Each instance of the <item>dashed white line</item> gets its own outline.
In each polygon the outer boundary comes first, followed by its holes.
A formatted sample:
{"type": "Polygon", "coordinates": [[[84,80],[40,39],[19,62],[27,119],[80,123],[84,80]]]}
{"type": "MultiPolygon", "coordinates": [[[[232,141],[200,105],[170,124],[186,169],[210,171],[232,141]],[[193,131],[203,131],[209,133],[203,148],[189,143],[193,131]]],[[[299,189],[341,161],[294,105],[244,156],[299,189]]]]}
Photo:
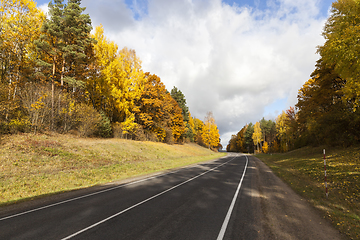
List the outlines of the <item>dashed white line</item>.
{"type": "Polygon", "coordinates": [[[227,227],[228,224],[234,207],[235,203],[239,193],[243,180],[246,173],[246,171],[248,164],[248,157],[246,156],[245,155],[246,159],[246,163],[243,174],[239,183],[236,191],[230,206],[224,221],[221,229],[217,238],[217,240],[222,240],[224,237],[227,227]]]}

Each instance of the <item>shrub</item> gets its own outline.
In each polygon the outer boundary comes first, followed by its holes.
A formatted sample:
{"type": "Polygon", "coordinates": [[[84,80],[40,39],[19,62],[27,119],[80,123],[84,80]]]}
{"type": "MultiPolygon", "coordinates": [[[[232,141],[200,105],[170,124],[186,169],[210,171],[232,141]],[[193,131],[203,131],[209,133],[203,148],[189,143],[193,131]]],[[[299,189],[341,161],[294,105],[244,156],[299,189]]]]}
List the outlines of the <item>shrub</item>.
{"type": "Polygon", "coordinates": [[[30,121],[28,117],[22,117],[24,118],[17,119],[13,119],[8,123],[9,129],[11,134],[22,132],[26,132],[30,131],[31,127],[31,125],[30,121]]]}
{"type": "Polygon", "coordinates": [[[45,129],[50,127],[52,106],[51,101],[51,90],[49,87],[38,84],[32,83],[34,84],[27,84],[25,85],[21,95],[21,101],[23,106],[26,110],[29,117],[29,121],[31,126],[31,128],[34,132],[39,131],[45,130],[45,129]]]}
{"type": "Polygon", "coordinates": [[[147,139],[147,137],[141,125],[138,125],[135,130],[134,133],[134,140],[139,141],[146,141],[147,139]]]}
{"type": "Polygon", "coordinates": [[[114,138],[122,138],[123,136],[123,132],[122,127],[120,123],[117,122],[112,125],[113,130],[114,138]]]}
{"type": "Polygon", "coordinates": [[[98,126],[97,135],[101,137],[108,138],[112,136],[113,132],[110,120],[109,119],[105,114],[106,113],[101,112],[100,114],[101,118],[99,124],[98,122],[98,126]]]}
{"type": "Polygon", "coordinates": [[[166,133],[165,141],[166,143],[171,145],[174,144],[174,138],[172,132],[172,130],[168,128],[165,129],[166,133]]]}
{"type": "Polygon", "coordinates": [[[92,136],[98,129],[98,125],[101,120],[101,116],[93,107],[83,103],[82,103],[75,105],[75,113],[76,117],[75,118],[77,122],[77,128],[81,136],[86,137],[92,136]]]}

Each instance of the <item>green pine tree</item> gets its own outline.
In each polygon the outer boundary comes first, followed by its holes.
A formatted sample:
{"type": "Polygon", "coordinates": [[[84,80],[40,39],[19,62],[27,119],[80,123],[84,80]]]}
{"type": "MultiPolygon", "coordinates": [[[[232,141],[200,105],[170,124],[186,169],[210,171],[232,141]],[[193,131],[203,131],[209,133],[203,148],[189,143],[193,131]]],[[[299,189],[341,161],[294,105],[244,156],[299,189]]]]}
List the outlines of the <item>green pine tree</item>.
{"type": "Polygon", "coordinates": [[[85,84],[87,64],[90,64],[91,59],[89,56],[90,51],[86,50],[91,49],[92,43],[96,43],[94,39],[89,36],[92,29],[90,16],[87,14],[83,14],[86,8],[80,8],[81,0],[69,0],[65,6],[63,14],[64,15],[63,22],[63,41],[65,44],[61,46],[62,58],[61,83],[62,87],[65,81],[72,90],[83,87],[85,84]]]}
{"type": "MultiPolygon", "coordinates": [[[[61,0],[54,0],[54,3],[50,2],[48,6],[49,8],[49,14],[50,18],[45,21],[41,29],[42,34],[41,34],[39,39],[34,41],[36,48],[42,53],[48,56],[49,62],[43,59],[38,59],[38,63],[40,67],[47,68],[52,68],[51,73],[52,97],[51,95],[52,102],[51,121],[51,128],[53,131],[54,125],[54,92],[56,72],[57,64],[58,60],[61,56],[61,50],[64,44],[63,39],[64,34],[63,29],[63,17],[64,5],[61,0]]],[[[39,71],[37,75],[42,75],[44,71],[39,71]]]]}
{"type": "Polygon", "coordinates": [[[185,95],[179,90],[174,86],[170,93],[173,99],[175,99],[178,104],[182,110],[182,114],[185,122],[188,122],[189,120],[189,111],[187,106],[186,103],[185,95]]]}

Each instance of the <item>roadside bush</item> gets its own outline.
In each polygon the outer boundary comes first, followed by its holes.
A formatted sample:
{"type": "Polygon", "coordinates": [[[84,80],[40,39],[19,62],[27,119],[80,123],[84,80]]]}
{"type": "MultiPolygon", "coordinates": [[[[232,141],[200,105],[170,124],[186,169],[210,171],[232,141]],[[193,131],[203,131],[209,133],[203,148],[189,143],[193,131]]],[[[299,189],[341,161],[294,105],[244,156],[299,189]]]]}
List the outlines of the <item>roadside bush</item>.
{"type": "Polygon", "coordinates": [[[134,135],[134,140],[139,141],[144,141],[148,140],[143,128],[142,127],[141,125],[138,125],[135,130],[134,135]]]}
{"type": "Polygon", "coordinates": [[[145,131],[146,137],[147,140],[150,141],[155,142],[159,142],[159,140],[156,132],[149,131],[145,131]]]}
{"type": "Polygon", "coordinates": [[[121,124],[117,122],[112,125],[112,126],[114,138],[122,138],[123,134],[123,130],[121,124]]]}
{"type": "Polygon", "coordinates": [[[58,131],[63,132],[67,132],[75,128],[77,123],[76,116],[76,109],[75,105],[76,103],[75,99],[72,98],[71,95],[65,92],[65,93],[60,94],[57,99],[57,104],[56,104],[58,109],[57,120],[57,127],[58,131]]]}
{"type": "Polygon", "coordinates": [[[21,95],[21,100],[22,104],[26,110],[28,115],[31,128],[31,130],[35,132],[40,131],[46,130],[46,128],[50,129],[51,119],[52,104],[51,95],[51,88],[38,84],[33,83],[31,84],[27,84],[25,85],[21,95]]]}
{"type": "Polygon", "coordinates": [[[168,128],[165,129],[166,133],[165,142],[166,143],[171,145],[174,144],[174,138],[172,132],[172,130],[168,128]]]}
{"type": "Polygon", "coordinates": [[[109,119],[105,114],[106,113],[101,112],[100,114],[101,118],[100,123],[99,121],[98,126],[97,135],[104,138],[110,138],[113,134],[113,132],[110,120],[109,119]]]}
{"type": "Polygon", "coordinates": [[[31,128],[31,124],[28,117],[23,117],[19,119],[12,119],[8,124],[10,133],[14,134],[16,133],[23,132],[21,133],[28,132],[29,132],[31,128]]]}
{"type": "Polygon", "coordinates": [[[80,134],[80,136],[84,137],[88,137],[94,135],[98,129],[98,125],[101,120],[101,116],[93,107],[83,103],[82,103],[75,105],[76,116],[75,118],[77,122],[77,128],[80,134]]]}

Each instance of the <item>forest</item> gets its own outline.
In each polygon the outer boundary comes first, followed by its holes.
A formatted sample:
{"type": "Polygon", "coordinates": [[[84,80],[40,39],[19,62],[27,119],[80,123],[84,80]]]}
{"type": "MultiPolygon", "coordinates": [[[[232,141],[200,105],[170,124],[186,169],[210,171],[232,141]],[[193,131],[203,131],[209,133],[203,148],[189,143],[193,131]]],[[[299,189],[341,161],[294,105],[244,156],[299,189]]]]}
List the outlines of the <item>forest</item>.
{"type": "Polygon", "coordinates": [[[232,136],[227,147],[227,151],[242,152],[284,152],[306,146],[350,146],[360,143],[360,24],[360,0],[339,0],[332,4],[331,13],[326,23],[322,34],[325,39],[324,46],[317,46],[317,52],[320,56],[310,77],[298,92],[298,101],[296,105],[281,113],[275,121],[263,119],[255,124],[250,123],[242,128],[237,134],[232,136]]]}
{"type": "Polygon", "coordinates": [[[2,0],[0,9],[0,135],[28,132],[38,133],[51,132],[77,134],[84,137],[121,138],[143,141],[154,141],[170,143],[194,142],[205,147],[216,149],[220,148],[219,132],[213,114],[209,111],[204,121],[192,116],[186,104],[185,95],[175,86],[169,93],[159,76],[143,71],[141,61],[134,50],[126,47],[121,48],[105,36],[103,26],[92,27],[90,17],[80,5],[81,0],[68,0],[65,5],[62,0],[50,1],[48,17],[43,13],[32,0],[2,0]]]}

